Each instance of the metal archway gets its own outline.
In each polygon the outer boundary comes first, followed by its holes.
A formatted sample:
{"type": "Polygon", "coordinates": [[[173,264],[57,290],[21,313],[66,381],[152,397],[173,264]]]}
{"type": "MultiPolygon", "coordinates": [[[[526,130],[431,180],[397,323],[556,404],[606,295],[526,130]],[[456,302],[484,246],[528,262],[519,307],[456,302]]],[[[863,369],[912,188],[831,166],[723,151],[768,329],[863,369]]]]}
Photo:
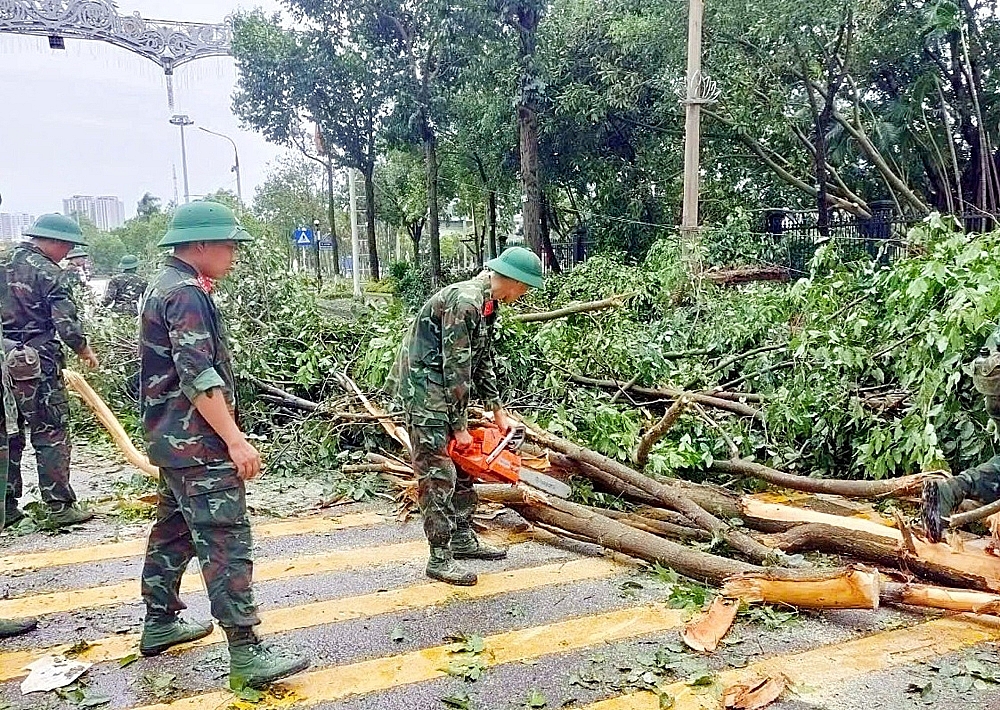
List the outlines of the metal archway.
{"type": "Polygon", "coordinates": [[[136,12],[132,15],[119,15],[116,3],[109,0],[0,0],[0,33],[46,36],[50,39],[68,37],[79,39],[103,41],[127,49],[156,63],[163,68],[167,81],[168,103],[172,113],[174,108],[172,75],[176,67],[202,57],[230,55],[231,29],[229,23],[215,24],[188,23],[145,19],[136,12]]]}

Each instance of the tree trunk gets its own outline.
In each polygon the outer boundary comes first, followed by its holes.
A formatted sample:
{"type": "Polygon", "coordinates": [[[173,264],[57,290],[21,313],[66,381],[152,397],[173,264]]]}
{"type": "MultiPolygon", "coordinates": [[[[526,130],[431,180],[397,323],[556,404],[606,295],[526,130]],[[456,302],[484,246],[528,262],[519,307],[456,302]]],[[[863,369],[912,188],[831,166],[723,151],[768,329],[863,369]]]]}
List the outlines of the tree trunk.
{"type": "Polygon", "coordinates": [[[541,197],[540,214],[540,219],[542,247],[546,255],[549,267],[553,273],[557,274],[561,273],[561,266],[555,253],[551,242],[550,233],[549,204],[547,199],[543,193],[541,197]]]}
{"type": "Polygon", "coordinates": [[[538,147],[538,125],[537,114],[533,106],[526,102],[518,106],[518,120],[520,151],[522,194],[524,199],[522,206],[523,228],[525,245],[537,254],[541,254],[542,239],[541,228],[541,200],[538,147]]]}
{"type": "Polygon", "coordinates": [[[332,258],[334,266],[334,274],[340,277],[341,273],[340,267],[339,247],[335,221],[336,221],[336,211],[334,195],[334,168],[332,160],[328,159],[326,164],[327,174],[328,204],[328,216],[330,227],[332,245],[332,258]]]}
{"type": "Polygon", "coordinates": [[[366,205],[366,221],[367,241],[369,253],[370,277],[377,281],[380,277],[380,273],[375,226],[375,194],[372,167],[366,166],[364,173],[364,185],[366,205]]]}
{"type": "Polygon", "coordinates": [[[436,287],[441,286],[442,272],[440,241],[440,234],[437,190],[438,184],[438,162],[436,150],[436,138],[431,128],[425,124],[423,131],[423,145],[425,157],[426,187],[428,211],[432,284],[436,287]]]}
{"type": "Polygon", "coordinates": [[[497,217],[497,198],[495,190],[488,190],[488,218],[489,240],[490,253],[491,257],[495,257],[499,255],[499,245],[497,239],[496,223],[497,217]]]}

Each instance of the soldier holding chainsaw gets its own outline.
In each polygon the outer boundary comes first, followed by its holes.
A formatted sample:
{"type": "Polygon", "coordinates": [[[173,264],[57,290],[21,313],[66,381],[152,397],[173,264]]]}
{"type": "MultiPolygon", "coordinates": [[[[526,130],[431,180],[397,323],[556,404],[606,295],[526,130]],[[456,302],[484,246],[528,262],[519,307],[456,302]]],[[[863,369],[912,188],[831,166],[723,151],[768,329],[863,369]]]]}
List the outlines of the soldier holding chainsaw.
{"type": "Polygon", "coordinates": [[[430,547],[430,557],[426,570],[428,576],[452,584],[470,586],[477,582],[476,574],[457,563],[456,559],[503,559],[507,550],[484,544],[472,530],[472,518],[478,501],[470,475],[457,469],[447,451],[450,441],[458,451],[470,447],[474,441],[468,430],[468,404],[473,386],[486,407],[492,409],[499,428],[506,432],[511,426],[502,408],[492,362],[491,345],[499,303],[513,303],[531,288],[542,286],[542,266],[537,254],[520,247],[512,247],[485,264],[486,271],[473,279],[445,287],[432,296],[419,311],[400,348],[389,385],[403,409],[412,448],[412,462],[418,478],[418,501],[430,547]]]}

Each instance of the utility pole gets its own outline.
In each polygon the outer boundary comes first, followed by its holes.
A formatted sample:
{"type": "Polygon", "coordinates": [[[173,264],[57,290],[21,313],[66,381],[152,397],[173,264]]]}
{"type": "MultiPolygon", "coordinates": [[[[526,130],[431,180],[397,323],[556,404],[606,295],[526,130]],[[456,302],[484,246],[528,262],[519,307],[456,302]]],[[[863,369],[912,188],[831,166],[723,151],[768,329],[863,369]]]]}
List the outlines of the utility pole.
{"type": "Polygon", "coordinates": [[[231,168],[230,172],[235,172],[236,176],[236,180],[237,194],[241,207],[243,203],[241,184],[241,179],[240,166],[237,146],[234,140],[230,137],[199,125],[199,129],[212,135],[223,138],[231,143],[234,150],[234,164],[231,168]]]}
{"type": "Polygon", "coordinates": [[[180,131],[182,154],[182,168],[184,187],[184,194],[185,204],[190,203],[190,196],[186,155],[185,133],[184,130],[185,126],[195,125],[193,121],[186,115],[175,114],[169,120],[170,124],[179,126],[180,131]]]}
{"type": "Polygon", "coordinates": [[[348,168],[350,221],[352,246],[352,265],[353,293],[354,297],[358,299],[362,298],[362,293],[359,264],[360,262],[360,244],[357,220],[357,200],[355,178],[355,172],[353,168],[348,168]]]}
{"type": "Polygon", "coordinates": [[[700,154],[700,109],[705,100],[701,90],[702,80],[701,67],[702,27],[704,8],[704,0],[689,0],[689,10],[686,87],[684,100],[685,110],[685,131],[684,172],[681,235],[682,256],[691,273],[700,272],[700,243],[698,221],[700,154]]]}

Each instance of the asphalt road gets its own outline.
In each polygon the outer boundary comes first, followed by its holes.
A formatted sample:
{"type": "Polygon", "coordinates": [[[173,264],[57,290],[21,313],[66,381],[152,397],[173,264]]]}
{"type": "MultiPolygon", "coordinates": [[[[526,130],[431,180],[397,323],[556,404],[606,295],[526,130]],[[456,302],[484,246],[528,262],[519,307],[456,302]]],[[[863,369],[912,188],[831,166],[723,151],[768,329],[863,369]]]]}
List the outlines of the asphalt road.
{"type": "MultiPolygon", "coordinates": [[[[125,524],[109,513],[108,491],[133,471],[77,447],[74,474],[80,494],[97,501],[100,518],[66,535],[0,536],[0,616],[39,615],[40,628],[30,635],[0,642],[0,709],[77,708],[81,698],[118,710],[307,707],[343,710],[510,709],[532,707],[598,710],[656,710],[661,707],[720,709],[723,688],[746,679],[785,676],[788,684],[776,710],[934,707],[949,710],[1000,708],[999,627],[964,618],[931,618],[890,610],[795,615],[757,611],[742,615],[719,652],[703,656],[682,649],[678,635],[690,613],[670,605],[672,587],[628,560],[607,558],[596,548],[532,532],[510,512],[489,521],[489,536],[511,546],[507,561],[471,564],[482,577],[477,587],[461,589],[430,582],[424,575],[425,549],[418,519],[400,523],[385,503],[342,506],[289,519],[257,518],[256,591],[268,641],[302,649],[314,659],[310,671],[273,687],[257,704],[235,698],[224,689],[228,660],[219,636],[156,658],[133,660],[143,612],[137,591],[145,523],[125,524]],[[77,658],[94,663],[77,685],[84,693],[21,695],[22,666],[50,652],[62,652],[82,640],[77,658]],[[456,636],[478,651],[462,653],[456,636]]],[[[196,567],[186,574],[188,615],[207,620],[208,604],[196,567]]]]}

